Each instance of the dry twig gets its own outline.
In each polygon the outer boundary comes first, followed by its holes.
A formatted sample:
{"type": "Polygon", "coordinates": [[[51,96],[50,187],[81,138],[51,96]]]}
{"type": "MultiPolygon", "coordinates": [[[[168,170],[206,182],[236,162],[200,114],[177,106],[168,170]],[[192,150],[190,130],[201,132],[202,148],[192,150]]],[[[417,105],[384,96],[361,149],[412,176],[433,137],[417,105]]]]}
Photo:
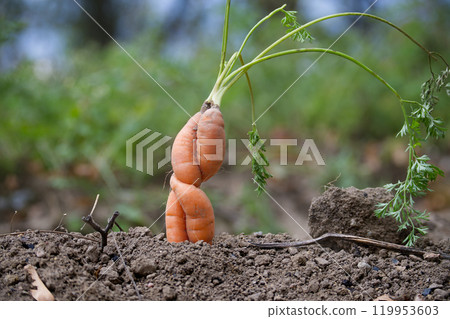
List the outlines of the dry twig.
{"type": "MultiPolygon", "coordinates": [[[[327,233],[319,237],[309,240],[293,242],[265,243],[260,243],[248,242],[252,245],[261,248],[278,248],[299,247],[306,246],[319,243],[328,240],[340,240],[352,242],[358,244],[372,246],[401,252],[401,253],[418,255],[423,257],[426,254],[431,253],[427,251],[419,249],[383,241],[362,237],[353,235],[333,233],[327,233]]],[[[431,252],[433,253],[439,255],[440,258],[446,259],[450,259],[450,255],[443,253],[431,252]]]]}
{"type": "Polygon", "coordinates": [[[83,217],[82,218],[83,221],[88,224],[95,230],[100,233],[102,239],[101,244],[101,251],[103,251],[103,249],[107,244],[107,236],[109,231],[111,230],[115,223],[115,219],[119,216],[119,212],[117,210],[108,221],[108,222],[105,228],[103,230],[101,227],[93,218],[92,215],[90,215],[83,217]]]}

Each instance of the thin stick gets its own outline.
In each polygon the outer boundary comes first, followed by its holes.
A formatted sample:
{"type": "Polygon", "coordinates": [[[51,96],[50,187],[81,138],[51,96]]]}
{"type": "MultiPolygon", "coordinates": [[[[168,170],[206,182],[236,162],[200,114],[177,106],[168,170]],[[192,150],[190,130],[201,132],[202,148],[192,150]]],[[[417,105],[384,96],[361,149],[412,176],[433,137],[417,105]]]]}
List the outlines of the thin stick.
{"type": "Polygon", "coordinates": [[[13,222],[14,218],[18,213],[16,210],[11,218],[10,223],[10,231],[12,234],[13,229],[12,231],[13,226],[13,222]]]}
{"type": "Polygon", "coordinates": [[[111,230],[115,223],[115,219],[119,216],[119,212],[117,210],[108,221],[108,222],[105,228],[103,230],[101,227],[92,217],[91,215],[85,216],[87,217],[82,217],[82,219],[85,223],[89,224],[92,228],[101,234],[102,241],[101,242],[101,251],[103,251],[103,249],[107,244],[107,236],[109,231],[111,230]]]}
{"type": "MultiPolygon", "coordinates": [[[[101,243],[100,242],[99,240],[94,238],[90,238],[80,234],[80,235],[72,233],[58,231],[50,230],[36,230],[35,232],[36,234],[41,233],[59,234],[64,235],[69,235],[73,237],[83,239],[92,241],[101,243]]],[[[0,234],[0,237],[13,236],[22,235],[28,232],[26,231],[21,231],[19,232],[15,232],[0,234]]]]}
{"type": "Polygon", "coordinates": [[[61,227],[62,225],[63,219],[64,221],[65,216],[67,216],[67,212],[66,214],[65,212],[60,220],[59,224],[58,225],[54,230],[55,231],[61,227]]]}
{"type": "MultiPolygon", "coordinates": [[[[359,244],[363,244],[380,248],[397,251],[404,253],[418,255],[422,256],[427,253],[431,253],[429,251],[408,247],[401,245],[383,241],[362,237],[353,235],[333,233],[327,233],[319,237],[308,240],[303,241],[291,242],[269,243],[258,243],[248,242],[252,245],[261,248],[278,248],[299,247],[306,246],[322,242],[331,239],[336,240],[340,240],[352,242],[359,244]]],[[[444,259],[450,259],[450,255],[445,253],[431,252],[438,255],[444,259]]]]}
{"type": "MultiPolygon", "coordinates": [[[[99,197],[99,194],[97,194],[94,204],[89,215],[89,216],[93,216],[92,215],[97,205],[99,197]]],[[[83,230],[86,224],[86,223],[84,224],[83,225],[80,230],[83,230]]]]}

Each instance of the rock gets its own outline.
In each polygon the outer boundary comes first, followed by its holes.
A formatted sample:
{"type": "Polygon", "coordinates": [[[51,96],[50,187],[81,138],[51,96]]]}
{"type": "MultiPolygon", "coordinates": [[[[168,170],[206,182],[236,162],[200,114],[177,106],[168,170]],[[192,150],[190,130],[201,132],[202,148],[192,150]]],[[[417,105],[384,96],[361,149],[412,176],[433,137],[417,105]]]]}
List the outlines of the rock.
{"type": "Polygon", "coordinates": [[[289,246],[288,251],[290,255],[294,255],[298,253],[298,249],[294,247],[290,247],[289,246]]]}
{"type": "Polygon", "coordinates": [[[317,264],[321,267],[325,267],[329,265],[330,263],[329,261],[325,259],[320,257],[316,257],[315,260],[317,264]]]}
{"type": "Polygon", "coordinates": [[[367,262],[363,261],[362,261],[360,262],[359,262],[357,266],[358,268],[363,270],[367,272],[371,270],[372,270],[372,268],[367,262]]]}
{"type": "Polygon", "coordinates": [[[176,300],[177,296],[177,292],[172,288],[168,286],[165,286],[162,291],[163,295],[163,298],[166,300],[176,300]]]}
{"type": "Polygon", "coordinates": [[[165,236],[165,233],[161,233],[157,235],[153,238],[156,240],[160,241],[164,240],[165,236]]]}
{"type": "Polygon", "coordinates": [[[255,259],[255,265],[258,266],[265,265],[269,265],[271,261],[271,257],[270,257],[267,255],[257,255],[255,259]]]}
{"type": "MultiPolygon", "coordinates": [[[[361,190],[354,187],[342,188],[331,186],[320,196],[313,199],[309,211],[309,221],[310,235],[316,238],[326,233],[343,233],[371,238],[401,244],[404,238],[406,238],[408,231],[404,231],[398,232],[398,226],[391,217],[385,218],[378,218],[373,214],[376,208],[376,204],[389,201],[393,196],[383,188],[368,188],[361,190]]],[[[345,243],[335,243],[339,246],[345,243]]]]}
{"type": "Polygon", "coordinates": [[[43,246],[40,245],[36,248],[35,253],[38,258],[40,258],[45,257],[47,254],[43,246]]]}
{"type": "Polygon", "coordinates": [[[433,293],[433,295],[436,299],[441,300],[445,300],[450,294],[450,292],[442,289],[435,289],[433,293]]]}
{"type": "Polygon", "coordinates": [[[136,260],[133,260],[131,264],[131,268],[132,272],[136,274],[138,276],[146,276],[152,273],[155,273],[157,269],[157,266],[154,260],[150,259],[140,259],[136,260]]]}
{"type": "Polygon", "coordinates": [[[428,287],[431,289],[443,288],[443,285],[435,283],[433,283],[428,287]]]}

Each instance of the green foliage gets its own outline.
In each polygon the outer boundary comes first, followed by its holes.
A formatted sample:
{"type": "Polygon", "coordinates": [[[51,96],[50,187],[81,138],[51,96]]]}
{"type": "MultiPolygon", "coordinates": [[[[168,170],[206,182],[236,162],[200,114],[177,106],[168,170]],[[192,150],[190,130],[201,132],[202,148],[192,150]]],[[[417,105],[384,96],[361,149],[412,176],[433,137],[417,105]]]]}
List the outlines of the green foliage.
{"type": "MultiPolygon", "coordinates": [[[[298,22],[296,17],[297,11],[287,11],[283,9],[282,12],[286,15],[282,18],[281,22],[283,26],[287,28],[286,33],[292,32],[293,31],[301,26],[298,22]]],[[[302,29],[292,35],[291,38],[295,41],[303,42],[307,40],[311,41],[314,39],[307,30],[303,29],[302,29]]]]}
{"type": "Polygon", "coordinates": [[[253,181],[257,186],[256,190],[259,196],[265,189],[266,180],[272,177],[267,171],[266,167],[270,165],[264,153],[266,151],[265,147],[262,142],[257,129],[254,125],[252,131],[248,131],[249,141],[249,145],[251,153],[252,159],[252,165],[253,181]]]}
{"type": "Polygon", "coordinates": [[[438,101],[436,94],[447,84],[446,80],[448,76],[448,67],[437,76],[434,75],[422,85],[421,103],[413,101],[403,101],[411,106],[409,115],[405,116],[405,122],[402,128],[398,134],[400,136],[408,136],[409,140],[407,150],[409,154],[409,163],[405,181],[400,181],[395,184],[388,184],[384,187],[390,191],[395,192],[393,199],[387,203],[381,203],[375,212],[376,216],[381,217],[391,216],[399,223],[399,230],[408,229],[410,232],[404,242],[409,246],[413,246],[419,237],[427,233],[427,228],[423,223],[429,219],[429,214],[425,211],[422,212],[414,209],[414,198],[425,195],[429,191],[428,184],[433,181],[439,176],[444,176],[444,172],[433,164],[428,163],[431,159],[426,155],[418,156],[416,152],[416,148],[422,146],[422,142],[426,140],[431,136],[435,138],[443,138],[446,130],[441,119],[433,117],[432,113],[438,101]],[[425,130],[426,136],[421,132],[425,130]]]}

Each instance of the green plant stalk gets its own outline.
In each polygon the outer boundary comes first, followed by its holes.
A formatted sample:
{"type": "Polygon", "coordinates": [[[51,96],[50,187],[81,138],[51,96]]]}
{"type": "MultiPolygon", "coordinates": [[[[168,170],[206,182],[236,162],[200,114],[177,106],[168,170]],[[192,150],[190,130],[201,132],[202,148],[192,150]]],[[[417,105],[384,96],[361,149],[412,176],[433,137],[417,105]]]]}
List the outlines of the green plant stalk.
{"type": "Polygon", "coordinates": [[[231,0],[227,0],[225,14],[223,32],[222,42],[221,55],[221,59],[219,69],[219,77],[221,73],[222,73],[225,66],[228,35],[229,15],[231,0]]]}
{"type": "Polygon", "coordinates": [[[310,26],[323,21],[334,18],[348,16],[362,16],[374,19],[384,23],[394,28],[400,32],[428,54],[430,56],[432,56],[432,52],[429,51],[402,29],[389,21],[377,16],[369,14],[356,12],[346,12],[342,13],[334,14],[315,19],[303,25],[298,28],[293,30],[274,42],[254,58],[257,59],[263,56],[284,41],[288,39],[293,35],[298,32],[310,26]]]}
{"type": "MultiPolygon", "coordinates": [[[[409,160],[407,175],[404,182],[384,186],[389,190],[396,190],[395,196],[389,203],[379,204],[379,208],[374,212],[378,217],[391,216],[401,223],[398,229],[404,229],[410,226],[412,231],[405,240],[407,246],[412,246],[419,237],[415,235],[416,229],[421,235],[427,232],[421,221],[427,219],[426,212],[416,211],[413,207],[414,201],[412,196],[421,196],[427,189],[428,183],[444,173],[438,168],[428,163],[429,158],[425,155],[418,158],[415,151],[416,147],[420,145],[421,135],[419,125],[424,124],[428,134],[437,137],[443,137],[445,129],[441,128],[442,120],[435,118],[431,115],[434,104],[434,92],[440,89],[449,73],[448,68],[435,80],[434,74],[431,69],[432,79],[424,83],[421,96],[423,104],[413,101],[404,100],[393,87],[375,72],[354,58],[344,53],[328,49],[318,48],[296,49],[283,51],[269,55],[266,54],[287,39],[295,36],[306,28],[319,22],[338,17],[349,16],[362,16],[374,19],[389,25],[400,32],[424,51],[428,56],[431,68],[431,59],[438,60],[437,57],[441,58],[448,67],[447,63],[439,54],[429,51],[402,29],[394,24],[382,18],[370,14],[355,12],[348,12],[330,15],[306,23],[290,31],[270,45],[248,63],[243,65],[232,72],[235,62],[239,57],[243,63],[241,54],[251,34],[265,21],[278,12],[283,11],[284,6],[276,9],[257,23],[246,36],[238,52],[232,55],[227,64],[222,63],[218,77],[208,100],[220,105],[221,100],[225,92],[245,74],[249,82],[247,72],[252,66],[276,57],[299,53],[312,52],[320,52],[335,55],[346,59],[354,63],[369,73],[385,85],[399,99],[405,122],[399,134],[404,135],[409,134],[408,154],[409,160]],[[408,113],[405,108],[405,103],[415,103],[419,108],[408,113]],[[419,224],[417,228],[414,224],[414,220],[419,224]]],[[[248,133],[256,142],[259,138],[254,120],[254,105],[252,96],[252,131],[248,133]]],[[[264,181],[271,176],[266,172],[267,176],[263,176],[263,172],[259,171],[255,176],[262,177],[264,181]]],[[[269,164],[264,156],[266,165],[255,166],[258,170],[269,164]]]]}
{"type": "Polygon", "coordinates": [[[248,69],[255,65],[268,60],[279,57],[292,54],[314,52],[318,52],[335,55],[348,60],[352,62],[360,67],[369,73],[377,79],[387,87],[390,91],[394,93],[396,97],[400,100],[402,99],[398,92],[385,80],[379,75],[371,69],[364,64],[360,62],[354,58],[342,52],[337,51],[323,48],[305,48],[303,49],[295,49],[287,50],[276,53],[269,55],[263,57],[252,61],[239,68],[230,75],[232,79],[229,84],[221,89],[217,94],[216,98],[220,101],[224,93],[236,82],[243,76],[248,69]]]}
{"type": "MultiPolygon", "coordinates": [[[[270,51],[283,42],[291,37],[296,33],[307,28],[308,27],[320,22],[338,17],[353,16],[362,16],[377,20],[386,24],[400,32],[425,52],[430,57],[436,59],[433,54],[433,53],[428,50],[401,28],[385,19],[374,15],[356,12],[343,12],[345,13],[334,14],[319,18],[309,22],[297,28],[286,34],[270,45],[259,54],[251,61],[247,65],[252,63],[256,60],[258,60],[264,56],[270,51]]],[[[218,93],[223,90],[221,89],[238,74],[240,70],[246,67],[246,65],[242,66],[230,74],[229,73],[233,67],[237,58],[230,58],[228,63],[230,67],[227,72],[223,72],[219,75],[214,87],[208,98],[210,100],[219,105],[225,91],[218,93]]],[[[283,10],[284,6],[276,9],[257,23],[250,31],[245,38],[237,54],[241,54],[244,47],[252,33],[265,21],[277,13],[283,10]]]]}
{"type": "MultiPolygon", "coordinates": [[[[247,72],[245,70],[245,74],[247,82],[249,89],[250,96],[251,102],[251,109],[252,127],[255,128],[256,128],[255,117],[256,119],[255,112],[255,107],[254,96],[252,87],[251,83],[250,78],[247,72]]],[[[242,65],[246,65],[245,64],[241,55],[239,55],[239,59],[242,65]]]]}
{"type": "MultiPolygon", "coordinates": [[[[237,50],[239,56],[241,56],[243,50],[246,44],[250,37],[257,28],[264,22],[270,18],[277,13],[281,11],[285,8],[286,4],[276,9],[271,12],[266,16],[259,21],[248,33],[244,39],[244,40],[241,46],[238,51],[237,50]]],[[[234,65],[235,61],[233,61],[232,65],[230,71],[234,65]]]]}

